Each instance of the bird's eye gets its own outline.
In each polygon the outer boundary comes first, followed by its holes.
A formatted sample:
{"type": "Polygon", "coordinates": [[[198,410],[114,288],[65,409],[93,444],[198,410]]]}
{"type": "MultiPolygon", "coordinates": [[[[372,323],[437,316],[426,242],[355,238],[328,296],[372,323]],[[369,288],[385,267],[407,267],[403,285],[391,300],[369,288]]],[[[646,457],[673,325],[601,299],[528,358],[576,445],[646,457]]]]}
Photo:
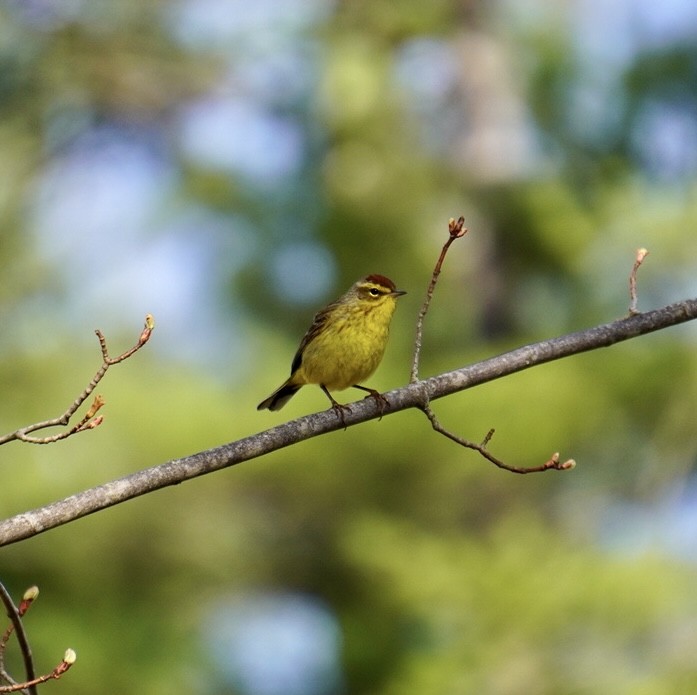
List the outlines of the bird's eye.
{"type": "Polygon", "coordinates": [[[372,296],[374,297],[378,297],[380,294],[379,290],[376,288],[371,288],[369,291],[372,296]]]}

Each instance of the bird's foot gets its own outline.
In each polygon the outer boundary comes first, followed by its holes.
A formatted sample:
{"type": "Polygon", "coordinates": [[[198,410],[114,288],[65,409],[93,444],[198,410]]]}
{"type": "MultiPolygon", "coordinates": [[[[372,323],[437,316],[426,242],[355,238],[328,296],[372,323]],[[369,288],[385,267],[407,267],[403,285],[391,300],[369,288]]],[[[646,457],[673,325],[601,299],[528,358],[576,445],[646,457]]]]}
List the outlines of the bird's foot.
{"type": "Polygon", "coordinates": [[[338,418],[341,422],[345,431],[347,428],[345,421],[344,412],[351,412],[351,409],[349,405],[342,404],[336,401],[331,394],[327,388],[324,384],[320,384],[320,387],[324,392],[332,403],[332,409],[338,418]]]}
{"type": "Polygon", "coordinates": [[[390,406],[389,400],[382,394],[376,390],[372,389],[365,389],[369,391],[367,396],[364,398],[373,398],[375,401],[380,414],[379,420],[381,420],[384,414],[386,409],[390,406]]]}
{"type": "Polygon", "coordinates": [[[346,412],[350,413],[351,409],[350,405],[338,403],[337,401],[333,400],[332,409],[335,413],[341,422],[345,431],[347,428],[345,421],[344,413],[346,412]]]}

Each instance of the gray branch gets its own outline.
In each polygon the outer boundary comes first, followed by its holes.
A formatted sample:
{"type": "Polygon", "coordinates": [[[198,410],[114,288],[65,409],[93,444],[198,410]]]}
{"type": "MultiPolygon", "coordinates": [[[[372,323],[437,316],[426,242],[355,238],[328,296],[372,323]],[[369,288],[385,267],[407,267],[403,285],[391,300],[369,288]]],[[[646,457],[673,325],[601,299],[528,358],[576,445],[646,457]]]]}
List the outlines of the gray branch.
{"type": "MultiPolygon", "coordinates": [[[[141,495],[256,458],[307,439],[344,428],[332,410],[306,416],[231,443],[157,465],[78,493],[64,499],[15,516],[0,522],[0,546],[8,545],[141,495]]],[[[385,394],[390,404],[383,415],[391,414],[409,408],[423,409],[429,402],[540,364],[611,345],[697,318],[697,299],[691,299],[585,330],[528,345],[466,367],[415,382],[385,394]]],[[[351,412],[345,413],[345,425],[349,427],[379,417],[380,413],[373,399],[369,398],[351,405],[351,412]]]]}

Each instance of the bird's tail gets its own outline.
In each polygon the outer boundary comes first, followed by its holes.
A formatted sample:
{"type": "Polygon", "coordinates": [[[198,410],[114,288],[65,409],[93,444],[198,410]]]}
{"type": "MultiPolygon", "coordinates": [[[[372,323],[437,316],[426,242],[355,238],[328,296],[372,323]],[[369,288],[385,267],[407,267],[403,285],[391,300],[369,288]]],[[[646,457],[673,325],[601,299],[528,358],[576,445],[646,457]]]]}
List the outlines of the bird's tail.
{"type": "Polygon", "coordinates": [[[271,411],[275,411],[280,410],[301,387],[301,385],[293,384],[287,381],[268,397],[257,406],[257,410],[269,409],[271,411]]]}

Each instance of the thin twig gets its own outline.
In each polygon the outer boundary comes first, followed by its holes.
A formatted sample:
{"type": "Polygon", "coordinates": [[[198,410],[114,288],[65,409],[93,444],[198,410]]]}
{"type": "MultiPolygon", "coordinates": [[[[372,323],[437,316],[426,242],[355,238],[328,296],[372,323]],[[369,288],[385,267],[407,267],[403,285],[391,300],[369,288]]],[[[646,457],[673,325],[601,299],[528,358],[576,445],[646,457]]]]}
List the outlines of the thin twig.
{"type": "Polygon", "coordinates": [[[648,250],[644,248],[641,248],[636,251],[636,256],[632,271],[631,271],[629,280],[630,300],[629,314],[630,316],[638,314],[637,305],[637,273],[639,268],[648,254],[648,250]]]}
{"type": "MultiPolygon", "coordinates": [[[[16,635],[22,656],[24,664],[26,676],[26,683],[21,685],[21,689],[27,689],[30,695],[35,695],[36,691],[34,686],[29,683],[36,678],[34,667],[32,653],[19,611],[5,587],[0,582],[0,599],[4,605],[7,614],[11,622],[11,626],[3,635],[1,646],[2,648],[2,670],[0,674],[7,682],[11,683],[11,687],[17,684],[4,669],[4,654],[7,643],[13,630],[16,635]]],[[[25,613],[27,609],[23,607],[25,613]]]]}
{"type": "Polygon", "coordinates": [[[148,342],[154,328],[154,319],[149,313],[145,320],[145,324],[137,343],[131,348],[113,359],[109,355],[106,340],[100,330],[95,331],[98,338],[102,355],[103,363],[87,386],[62,415],[53,419],[47,420],[24,427],[0,437],[0,445],[16,440],[36,444],[46,444],[56,442],[71,436],[77,433],[98,427],[103,421],[102,416],[94,417],[96,413],[104,404],[104,400],[100,395],[96,395],[92,405],[83,419],[76,426],[52,436],[42,437],[30,436],[30,433],[47,428],[61,426],[65,427],[78,409],[89,397],[105,375],[109,367],[119,363],[131,356],[148,342]]]}
{"type": "Polygon", "coordinates": [[[437,419],[430,406],[426,405],[422,409],[430,421],[434,430],[462,446],[476,451],[491,463],[500,468],[518,474],[524,474],[554,470],[569,470],[575,467],[575,462],[572,458],[561,463],[559,452],[553,454],[551,458],[543,464],[530,467],[521,467],[509,465],[492,455],[486,447],[494,433],[493,429],[489,430],[482,443],[478,444],[471,442],[456,435],[443,427],[437,419]]]}
{"type": "Polygon", "coordinates": [[[413,358],[410,379],[410,383],[416,383],[419,379],[419,367],[422,344],[423,325],[443,263],[450,246],[455,240],[465,235],[468,231],[464,226],[464,217],[460,216],[457,220],[450,218],[448,227],[449,237],[442,249],[437,262],[434,268],[425,299],[417,319],[413,358]]]}
{"type": "Polygon", "coordinates": [[[25,691],[33,695],[36,693],[36,686],[53,679],[58,679],[68,671],[75,662],[76,656],[74,650],[68,649],[60,663],[49,673],[32,679],[22,683],[15,683],[5,686],[0,686],[0,693],[8,693],[21,691],[25,691]]]}

